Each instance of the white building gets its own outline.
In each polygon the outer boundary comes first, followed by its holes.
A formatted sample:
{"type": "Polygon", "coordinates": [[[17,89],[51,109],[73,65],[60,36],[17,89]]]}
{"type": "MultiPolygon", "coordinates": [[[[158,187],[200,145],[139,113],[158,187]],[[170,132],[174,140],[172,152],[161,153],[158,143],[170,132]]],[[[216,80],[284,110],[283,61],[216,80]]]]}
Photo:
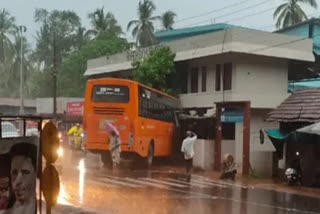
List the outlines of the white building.
{"type": "MultiPolygon", "coordinates": [[[[177,74],[180,84],[179,85],[180,97],[183,108],[197,110],[206,110],[215,108],[215,103],[245,102],[250,101],[251,110],[249,146],[250,156],[250,165],[258,176],[272,176],[273,153],[275,150],[270,141],[266,138],[264,143],[260,144],[260,129],[277,128],[277,124],[265,123],[264,119],[269,111],[279,105],[288,95],[288,62],[293,61],[301,61],[314,62],[312,51],[312,40],[298,37],[240,28],[233,28],[177,40],[166,43],[176,54],[175,58],[177,74]]],[[[201,140],[196,149],[198,155],[194,161],[196,165],[208,167],[213,166],[214,158],[218,153],[221,159],[226,152],[234,155],[240,171],[244,168],[243,163],[246,156],[243,143],[243,124],[240,119],[237,123],[222,124],[222,130],[226,129],[227,136],[222,136],[221,152],[214,152],[214,140],[201,140]]],[[[132,56],[139,57],[146,55],[149,51],[145,49],[134,54],[130,52],[119,54],[109,57],[103,57],[88,61],[88,68],[85,75],[92,78],[101,77],[115,77],[130,78],[132,74],[132,56]]],[[[245,167],[249,167],[248,162],[245,167]]]]}
{"type": "MultiPolygon", "coordinates": [[[[36,110],[37,114],[51,115],[54,112],[53,107],[53,103],[54,101],[52,97],[48,97],[46,98],[37,98],[36,101],[36,110]]],[[[57,97],[56,104],[56,113],[60,115],[62,115],[66,114],[67,110],[67,104],[71,102],[83,102],[84,99],[83,98],[67,97],[57,97]]]]}

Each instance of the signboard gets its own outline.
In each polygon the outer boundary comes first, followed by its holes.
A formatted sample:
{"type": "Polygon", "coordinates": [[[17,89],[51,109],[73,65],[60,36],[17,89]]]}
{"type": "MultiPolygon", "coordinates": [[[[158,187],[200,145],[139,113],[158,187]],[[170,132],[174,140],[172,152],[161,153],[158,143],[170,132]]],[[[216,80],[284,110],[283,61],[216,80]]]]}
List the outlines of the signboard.
{"type": "Polygon", "coordinates": [[[37,137],[24,137],[20,138],[2,139],[0,141],[0,214],[13,214],[36,213],[36,186],[38,149],[39,141],[37,137]]]}
{"type": "Polygon", "coordinates": [[[149,53],[153,50],[163,47],[163,45],[156,45],[152,46],[144,48],[139,48],[136,50],[128,50],[127,53],[127,60],[139,60],[149,55],[149,53]]]}
{"type": "Polygon", "coordinates": [[[221,115],[221,122],[230,123],[242,123],[243,121],[243,114],[242,110],[238,109],[223,109],[221,115]]]}
{"type": "Polygon", "coordinates": [[[83,101],[78,101],[80,102],[68,102],[67,104],[67,108],[66,115],[69,116],[82,116],[83,114],[83,103],[84,105],[83,101]]]}

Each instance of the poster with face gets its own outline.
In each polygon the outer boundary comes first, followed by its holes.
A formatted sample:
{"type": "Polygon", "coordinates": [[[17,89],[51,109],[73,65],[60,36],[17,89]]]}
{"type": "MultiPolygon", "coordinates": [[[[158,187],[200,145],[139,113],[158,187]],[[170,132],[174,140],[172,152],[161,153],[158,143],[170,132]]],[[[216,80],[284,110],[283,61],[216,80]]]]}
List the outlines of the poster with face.
{"type": "Polygon", "coordinates": [[[36,213],[36,186],[38,149],[39,141],[37,137],[24,137],[22,138],[0,139],[0,214],[19,214],[21,213],[32,214],[36,213]]]}

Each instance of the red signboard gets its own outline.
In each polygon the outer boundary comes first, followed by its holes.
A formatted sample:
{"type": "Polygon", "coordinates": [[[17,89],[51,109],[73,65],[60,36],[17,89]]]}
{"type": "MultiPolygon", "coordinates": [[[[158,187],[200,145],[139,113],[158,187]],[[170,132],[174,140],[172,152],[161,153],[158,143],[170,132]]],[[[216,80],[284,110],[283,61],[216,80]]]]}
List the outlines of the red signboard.
{"type": "Polygon", "coordinates": [[[69,116],[82,116],[83,114],[83,101],[79,101],[81,102],[68,102],[67,104],[67,108],[66,115],[69,116]]]}

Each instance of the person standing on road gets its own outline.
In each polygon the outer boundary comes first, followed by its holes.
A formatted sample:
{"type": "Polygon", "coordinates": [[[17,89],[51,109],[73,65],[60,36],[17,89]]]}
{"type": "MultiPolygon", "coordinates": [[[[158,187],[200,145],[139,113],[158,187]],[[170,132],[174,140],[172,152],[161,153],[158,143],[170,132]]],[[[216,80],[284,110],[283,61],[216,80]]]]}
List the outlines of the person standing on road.
{"type": "Polygon", "coordinates": [[[190,181],[191,179],[191,173],[193,165],[192,162],[193,162],[194,152],[194,143],[196,142],[197,136],[194,132],[190,131],[187,131],[186,134],[188,136],[184,139],[182,144],[181,151],[182,152],[184,153],[185,162],[186,166],[186,170],[187,180],[190,181]]]}
{"type": "Polygon", "coordinates": [[[75,149],[77,149],[81,148],[81,133],[83,133],[83,129],[81,128],[79,123],[77,123],[75,127],[74,125],[68,132],[68,136],[73,135],[73,141],[74,145],[73,145],[75,149]]]}
{"type": "Polygon", "coordinates": [[[120,162],[121,144],[120,137],[121,136],[117,135],[116,131],[112,130],[111,132],[110,130],[109,146],[112,160],[113,172],[114,174],[118,174],[118,170],[120,162]]]}

